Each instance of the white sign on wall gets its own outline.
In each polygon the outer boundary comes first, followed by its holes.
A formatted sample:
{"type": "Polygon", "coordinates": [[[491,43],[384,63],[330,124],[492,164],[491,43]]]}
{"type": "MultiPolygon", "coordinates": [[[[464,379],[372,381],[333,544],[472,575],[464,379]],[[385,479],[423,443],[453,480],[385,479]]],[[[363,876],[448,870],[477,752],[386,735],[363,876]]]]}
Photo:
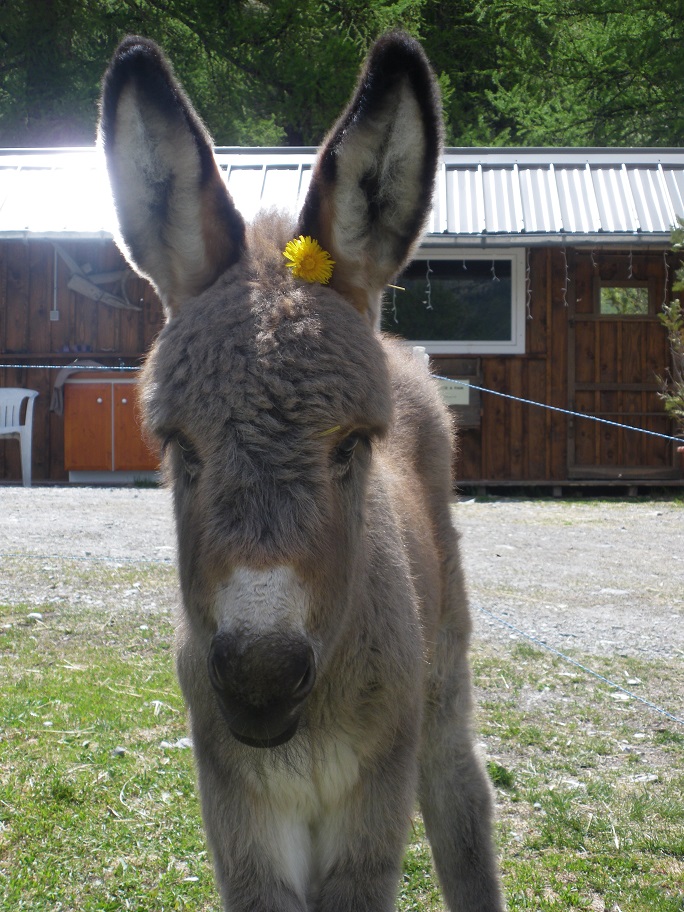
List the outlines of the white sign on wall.
{"type": "Polygon", "coordinates": [[[469,380],[459,380],[458,383],[447,381],[449,380],[437,380],[444,403],[449,406],[467,406],[470,404],[469,385],[469,380]]]}

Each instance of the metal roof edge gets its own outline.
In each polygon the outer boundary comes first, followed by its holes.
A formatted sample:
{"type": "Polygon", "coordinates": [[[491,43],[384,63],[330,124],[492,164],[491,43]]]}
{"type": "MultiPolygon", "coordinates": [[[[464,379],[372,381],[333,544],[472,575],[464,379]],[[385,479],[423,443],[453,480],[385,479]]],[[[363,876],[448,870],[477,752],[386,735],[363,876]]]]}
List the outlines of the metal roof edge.
{"type": "Polygon", "coordinates": [[[445,146],[443,152],[459,154],[490,152],[515,153],[532,153],[555,152],[565,154],[578,154],[597,153],[621,151],[643,153],[679,152],[684,154],[684,147],[674,146],[569,146],[445,146]]]}
{"type": "Polygon", "coordinates": [[[30,155],[57,154],[74,154],[93,153],[97,151],[98,146],[94,143],[92,146],[36,147],[0,147],[0,155],[10,154],[19,156],[30,155]]]}
{"type": "Polygon", "coordinates": [[[318,153],[318,148],[314,146],[290,147],[286,146],[252,147],[228,146],[218,146],[214,148],[215,154],[237,155],[246,154],[314,155],[318,153]]]}
{"type": "Polygon", "coordinates": [[[22,230],[16,229],[4,230],[0,229],[0,240],[22,240],[26,241],[37,240],[57,241],[74,240],[113,240],[115,236],[113,232],[102,230],[66,230],[62,231],[52,230],[22,230]]]}
{"type": "MultiPolygon", "coordinates": [[[[102,149],[97,143],[91,146],[37,147],[0,147],[0,156],[30,157],[75,155],[73,156],[100,154],[102,149]]],[[[262,147],[238,146],[216,146],[213,151],[218,155],[281,155],[285,156],[316,155],[318,151],[318,147],[308,146],[295,147],[281,146],[266,146],[262,147]]]]}
{"type": "MultiPolygon", "coordinates": [[[[544,247],[603,246],[633,248],[646,246],[671,249],[671,238],[669,234],[660,232],[648,233],[643,232],[638,234],[624,233],[605,233],[593,235],[553,234],[500,234],[492,235],[452,234],[448,233],[423,235],[418,247],[463,248],[544,247]]],[[[114,240],[114,233],[106,231],[44,231],[16,230],[4,231],[0,229],[0,240],[42,240],[53,241],[76,240],[114,240]]]]}
{"type": "Polygon", "coordinates": [[[455,248],[534,247],[619,246],[627,248],[654,247],[671,248],[671,238],[669,233],[661,232],[641,232],[637,234],[626,232],[620,232],[593,234],[575,234],[562,232],[550,234],[545,233],[525,234],[425,234],[420,242],[420,247],[430,246],[444,248],[455,248]]]}
{"type": "MultiPolygon", "coordinates": [[[[587,156],[593,158],[603,158],[610,156],[646,157],[656,159],[660,156],[675,156],[684,162],[684,147],[620,146],[595,147],[533,146],[469,146],[465,147],[445,147],[443,151],[445,158],[458,157],[469,158],[485,156],[489,158],[523,156],[528,158],[543,157],[568,156],[583,162],[587,156]]],[[[284,156],[311,155],[317,154],[318,148],[314,146],[216,146],[213,151],[218,155],[280,155],[284,156]]],[[[0,156],[11,155],[21,157],[48,155],[86,155],[98,152],[100,147],[96,144],[90,146],[38,147],[0,147],[0,156]]]]}
{"type": "Polygon", "coordinates": [[[634,163],[651,164],[663,163],[684,165],[684,147],[488,147],[446,147],[443,152],[443,158],[447,167],[474,161],[495,165],[521,163],[542,165],[547,164],[601,164],[634,163]]]}

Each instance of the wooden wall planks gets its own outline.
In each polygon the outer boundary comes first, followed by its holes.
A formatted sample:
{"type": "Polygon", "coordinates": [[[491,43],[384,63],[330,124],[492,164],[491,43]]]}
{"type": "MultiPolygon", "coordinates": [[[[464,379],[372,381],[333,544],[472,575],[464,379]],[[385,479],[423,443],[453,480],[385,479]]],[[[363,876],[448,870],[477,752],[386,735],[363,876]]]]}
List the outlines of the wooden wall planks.
{"type": "MultiPolygon", "coordinates": [[[[669,291],[676,264],[671,260],[666,268],[663,252],[595,250],[534,247],[525,254],[529,273],[525,355],[475,358],[484,387],[560,407],[595,413],[603,410],[615,420],[626,420],[663,433],[673,432],[656,393],[655,374],[662,374],[668,362],[667,342],[654,312],[646,321],[599,319],[596,315],[596,284],[599,280],[623,282],[630,276],[649,285],[656,310],[663,302],[667,279],[669,291]]],[[[33,472],[34,480],[65,480],[63,419],[48,410],[57,373],[31,366],[39,363],[65,365],[78,356],[109,364],[139,365],[163,323],[162,307],[148,283],[130,274],[125,286],[129,300],[143,309],[139,311],[113,309],[68,289],[70,270],[49,240],[4,240],[0,242],[0,362],[21,364],[20,368],[0,368],[0,384],[38,389],[40,394],[35,407],[33,472]],[[49,319],[53,310],[59,311],[59,320],[49,319]]],[[[574,468],[590,477],[612,477],[625,465],[643,468],[645,477],[682,477],[675,465],[673,446],[483,393],[477,402],[482,417],[461,430],[455,476],[456,482],[553,483],[569,479],[574,468]]],[[[61,240],[60,245],[79,266],[104,274],[125,269],[124,261],[112,241],[61,240]]],[[[19,447],[0,440],[0,480],[20,480],[19,447]]],[[[448,375],[458,358],[434,358],[436,372],[448,375]]],[[[106,286],[120,295],[121,288],[106,286]]]]}
{"type": "MultiPolygon", "coordinates": [[[[131,302],[141,307],[140,311],[113,308],[77,293],[68,287],[71,271],[49,240],[2,240],[0,244],[0,362],[20,364],[19,368],[0,368],[0,385],[19,386],[39,390],[34,410],[33,480],[65,481],[63,417],[49,411],[58,370],[39,369],[38,364],[65,366],[77,358],[91,359],[109,365],[139,365],[164,322],[161,305],[148,283],[129,273],[125,291],[131,302]],[[58,320],[50,319],[53,311],[58,312],[58,320]]],[[[78,265],[94,274],[120,272],[128,268],[112,241],[104,240],[59,240],[59,244],[78,265]]],[[[20,480],[19,448],[14,442],[2,440],[0,444],[0,480],[20,480]]],[[[116,283],[100,286],[120,296],[121,290],[116,283]]]]}
{"type": "MultiPolygon", "coordinates": [[[[656,311],[663,299],[666,271],[662,252],[597,251],[543,248],[529,251],[530,294],[525,355],[481,358],[484,387],[568,410],[595,414],[669,435],[674,431],[656,394],[655,376],[668,364],[667,341],[654,311],[647,320],[598,318],[595,312],[597,280],[626,282],[629,276],[650,284],[656,311]]],[[[482,427],[462,432],[455,477],[462,483],[560,482],[569,479],[577,466],[584,477],[619,479],[626,469],[634,477],[671,479],[681,477],[670,443],[482,393],[482,427]]],[[[671,281],[675,265],[669,264],[667,272],[671,281]]]]}

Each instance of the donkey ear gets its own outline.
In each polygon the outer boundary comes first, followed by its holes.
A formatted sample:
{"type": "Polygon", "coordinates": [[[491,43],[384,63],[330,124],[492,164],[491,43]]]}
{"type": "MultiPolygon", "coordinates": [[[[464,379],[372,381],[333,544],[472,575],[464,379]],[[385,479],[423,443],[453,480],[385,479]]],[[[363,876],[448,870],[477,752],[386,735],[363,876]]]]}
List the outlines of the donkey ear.
{"type": "Polygon", "coordinates": [[[174,316],[183,302],[208,288],[222,272],[239,259],[244,245],[245,225],[227,192],[214,158],[211,140],[157,45],[146,39],[129,36],[118,48],[104,78],[101,106],[100,136],[104,149],[125,253],[137,270],[154,282],[169,315],[174,316]]]}
{"type": "Polygon", "coordinates": [[[324,143],[313,174],[311,184],[300,218],[300,233],[315,237],[337,262],[330,283],[374,323],[378,323],[381,290],[403,267],[422,231],[429,211],[442,139],[441,102],[436,82],[422,48],[414,39],[399,31],[383,36],[371,50],[353,98],[324,143]]]}

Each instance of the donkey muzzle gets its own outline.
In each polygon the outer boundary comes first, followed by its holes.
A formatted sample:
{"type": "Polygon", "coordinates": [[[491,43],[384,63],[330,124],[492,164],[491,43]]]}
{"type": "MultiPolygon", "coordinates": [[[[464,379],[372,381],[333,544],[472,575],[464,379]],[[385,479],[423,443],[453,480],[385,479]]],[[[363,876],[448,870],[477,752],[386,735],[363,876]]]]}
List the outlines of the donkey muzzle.
{"type": "Polygon", "coordinates": [[[233,736],[239,741],[249,746],[262,748],[279,746],[292,738],[297,729],[304,701],[313,688],[316,672],[313,649],[305,638],[281,633],[271,633],[249,637],[220,632],[213,637],[208,656],[208,674],[222,713],[233,736]]]}

